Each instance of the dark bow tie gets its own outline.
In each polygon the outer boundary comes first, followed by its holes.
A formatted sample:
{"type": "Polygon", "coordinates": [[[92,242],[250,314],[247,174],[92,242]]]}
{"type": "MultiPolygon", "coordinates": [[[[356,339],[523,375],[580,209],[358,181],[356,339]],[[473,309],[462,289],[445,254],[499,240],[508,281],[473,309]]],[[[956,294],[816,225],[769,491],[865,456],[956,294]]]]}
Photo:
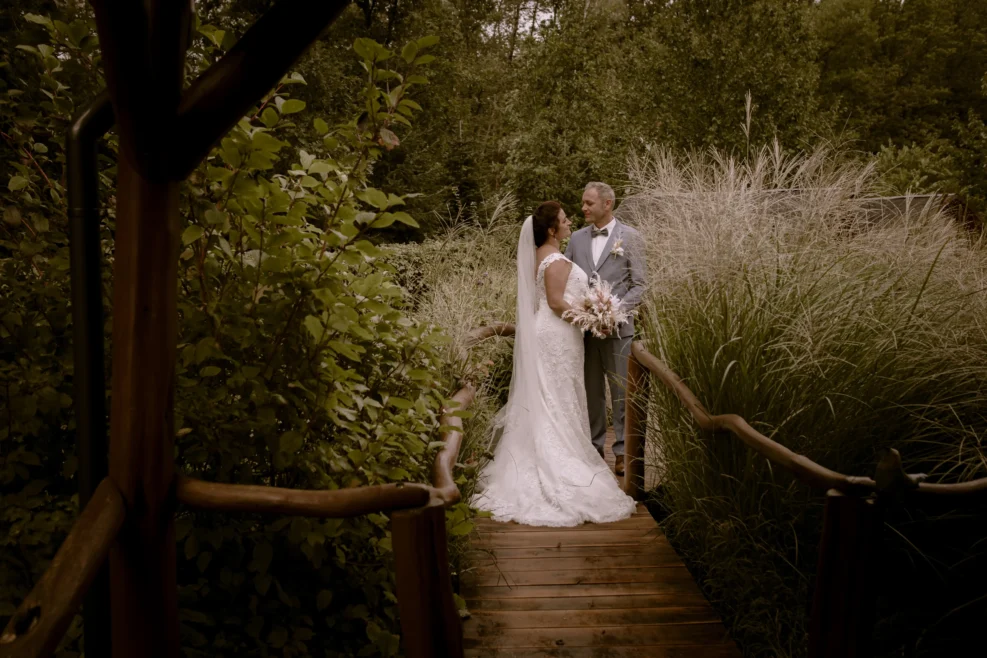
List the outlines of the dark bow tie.
{"type": "Polygon", "coordinates": [[[608,228],[598,229],[594,227],[591,231],[591,237],[603,236],[605,237],[609,235],[608,228]]]}

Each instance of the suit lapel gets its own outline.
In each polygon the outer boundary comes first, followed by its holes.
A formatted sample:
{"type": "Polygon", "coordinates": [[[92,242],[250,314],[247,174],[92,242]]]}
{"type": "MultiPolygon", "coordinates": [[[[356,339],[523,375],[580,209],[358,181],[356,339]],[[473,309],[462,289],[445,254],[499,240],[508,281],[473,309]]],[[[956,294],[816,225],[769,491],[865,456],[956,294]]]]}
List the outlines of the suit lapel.
{"type": "Polygon", "coordinates": [[[592,236],[591,230],[585,232],[585,238],[582,242],[581,248],[583,252],[583,262],[588,265],[587,274],[591,274],[596,269],[592,253],[592,236]]]}
{"type": "Polygon", "coordinates": [[[595,264],[595,270],[598,271],[602,269],[607,260],[610,256],[614,244],[622,232],[622,224],[616,219],[613,232],[609,236],[607,242],[601,255],[601,259],[599,264],[595,264]]]}

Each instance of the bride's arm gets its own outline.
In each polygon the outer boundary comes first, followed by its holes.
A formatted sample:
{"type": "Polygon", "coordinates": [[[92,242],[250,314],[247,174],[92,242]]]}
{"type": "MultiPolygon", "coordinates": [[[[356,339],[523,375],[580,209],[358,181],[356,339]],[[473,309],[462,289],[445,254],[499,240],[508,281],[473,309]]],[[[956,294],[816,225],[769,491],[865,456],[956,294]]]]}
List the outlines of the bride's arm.
{"type": "Polygon", "coordinates": [[[546,295],[548,304],[555,314],[561,317],[564,312],[571,307],[564,299],[564,295],[572,263],[560,259],[547,267],[545,271],[545,279],[546,295]]]}

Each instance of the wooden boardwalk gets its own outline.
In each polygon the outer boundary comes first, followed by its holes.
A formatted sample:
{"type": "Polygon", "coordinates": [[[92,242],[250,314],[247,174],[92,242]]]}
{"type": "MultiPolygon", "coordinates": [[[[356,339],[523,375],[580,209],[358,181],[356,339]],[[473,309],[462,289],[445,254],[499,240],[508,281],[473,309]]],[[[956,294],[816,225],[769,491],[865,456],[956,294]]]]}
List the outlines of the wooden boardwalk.
{"type": "Polygon", "coordinates": [[[472,572],[463,575],[462,592],[472,616],[464,622],[466,655],[492,658],[548,656],[574,658],[621,658],[625,657],[682,658],[740,658],[740,654],[717,616],[645,507],[640,504],[634,517],[608,525],[587,525],[571,528],[543,528],[479,519],[472,547],[472,572]]]}

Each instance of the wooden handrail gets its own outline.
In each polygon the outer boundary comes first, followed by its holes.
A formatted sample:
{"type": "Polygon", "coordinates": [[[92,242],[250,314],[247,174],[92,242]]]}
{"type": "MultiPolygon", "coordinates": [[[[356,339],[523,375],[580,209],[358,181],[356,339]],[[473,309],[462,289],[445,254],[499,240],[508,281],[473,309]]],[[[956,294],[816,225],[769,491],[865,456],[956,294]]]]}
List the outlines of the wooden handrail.
{"type": "Polygon", "coordinates": [[[491,337],[498,336],[513,336],[515,332],[515,324],[500,322],[480,327],[470,332],[467,336],[467,347],[471,347],[491,337]]]}
{"type": "Polygon", "coordinates": [[[177,500],[193,509],[221,512],[241,512],[268,513],[325,518],[348,518],[376,512],[388,512],[422,506],[428,503],[431,497],[429,489],[421,485],[400,483],[329,490],[305,490],[253,485],[243,485],[207,482],[182,475],[177,475],[177,500]]]}
{"type": "Polygon", "coordinates": [[[453,396],[452,401],[459,404],[454,408],[443,408],[444,413],[440,420],[441,426],[456,428],[440,432],[440,439],[445,445],[436,457],[433,466],[432,483],[435,495],[447,506],[457,503],[461,498],[461,494],[454,480],[453,468],[457,461],[463,438],[463,425],[462,418],[450,414],[468,409],[475,396],[475,390],[471,385],[466,385],[453,396]]]}
{"type": "Polygon", "coordinates": [[[101,482],[42,577],[15,612],[0,638],[0,658],[44,658],[54,652],[76,613],[87,590],[104,562],[123,524],[126,512],[123,498],[114,484],[107,478],[101,482]]]}
{"type": "Polygon", "coordinates": [[[712,432],[728,431],[774,464],[786,469],[801,481],[815,488],[838,491],[848,495],[866,495],[870,493],[903,493],[942,496],[978,496],[987,494],[987,478],[956,484],[936,484],[921,482],[924,476],[906,474],[900,467],[900,457],[895,449],[888,451],[878,468],[891,476],[882,478],[880,482],[865,476],[849,476],[829,469],[765,436],[750,426],[745,419],[735,414],[711,415],[676,373],[646,349],[642,341],[635,341],[632,347],[632,356],[652,374],[673,391],[702,430],[712,432]]]}
{"type": "Polygon", "coordinates": [[[757,432],[741,417],[735,414],[711,415],[676,373],[647,350],[642,342],[636,340],[632,348],[627,400],[626,448],[631,461],[625,475],[624,491],[635,495],[643,478],[643,438],[646,428],[646,413],[630,413],[640,404],[638,390],[644,390],[637,374],[643,367],[673,392],[701,429],[714,435],[729,432],[774,464],[783,467],[801,481],[813,487],[826,489],[826,501],[809,627],[808,649],[810,658],[850,658],[869,654],[874,619],[876,595],[874,577],[883,525],[883,501],[903,495],[923,495],[968,500],[987,494],[987,478],[956,484],[934,484],[922,482],[925,476],[905,473],[898,450],[888,450],[881,459],[874,478],[845,475],[828,469],[757,432]]]}

